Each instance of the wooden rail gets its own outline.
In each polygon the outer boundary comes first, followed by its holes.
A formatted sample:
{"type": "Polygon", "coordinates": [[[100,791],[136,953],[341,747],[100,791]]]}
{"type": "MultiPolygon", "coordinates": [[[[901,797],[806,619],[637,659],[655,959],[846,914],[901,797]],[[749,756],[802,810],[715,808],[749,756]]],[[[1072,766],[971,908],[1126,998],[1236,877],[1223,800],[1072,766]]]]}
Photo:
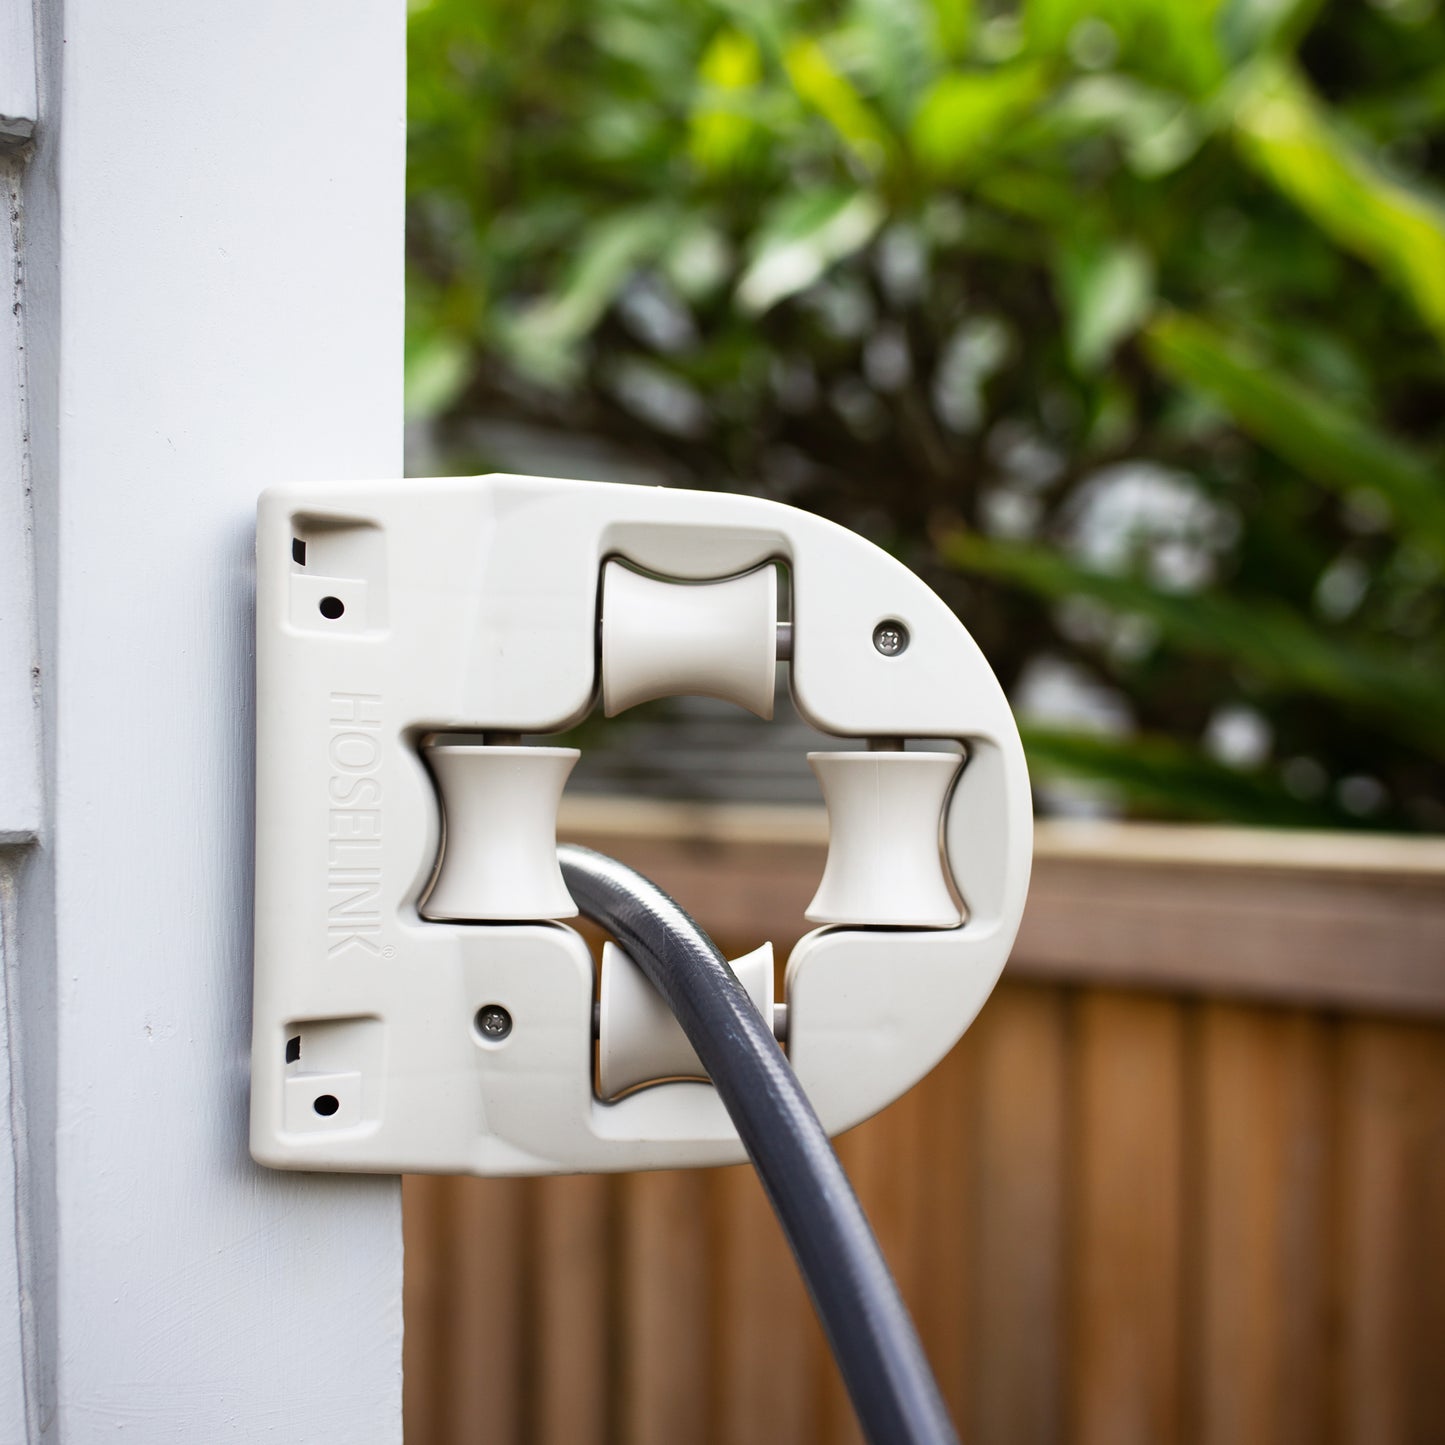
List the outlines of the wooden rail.
{"type": "MultiPolygon", "coordinates": [[[[911,1094],[839,1144],[918,1322],[965,1440],[972,1442],[1369,1442],[1445,1441],[1445,849],[1438,843],[1137,827],[1043,827],[1029,912],[1007,979],[958,1048],[911,1094]]],[[[779,1233],[748,1170],[534,1181],[408,1180],[406,1409],[409,1445],[494,1441],[510,1445],[727,1445],[856,1441],[849,1410],[779,1233]]],[[[813,812],[582,805],[568,813],[564,834],[626,857],[678,894],[731,953],[771,936],[786,954],[822,865],[823,828],[813,812]]]]}
{"type": "MultiPolygon", "coordinates": [[[[1039,825],[1028,908],[1008,977],[1115,985],[1378,1011],[1445,1015],[1445,841],[1223,828],[1045,822],[1039,825]]],[[[801,914],[821,875],[826,848],[826,817],[821,809],[711,806],[581,799],[569,802],[563,821],[564,836],[622,857],[684,900],[706,927],[749,945],[771,938],[783,956],[806,928],[801,914]]]]}

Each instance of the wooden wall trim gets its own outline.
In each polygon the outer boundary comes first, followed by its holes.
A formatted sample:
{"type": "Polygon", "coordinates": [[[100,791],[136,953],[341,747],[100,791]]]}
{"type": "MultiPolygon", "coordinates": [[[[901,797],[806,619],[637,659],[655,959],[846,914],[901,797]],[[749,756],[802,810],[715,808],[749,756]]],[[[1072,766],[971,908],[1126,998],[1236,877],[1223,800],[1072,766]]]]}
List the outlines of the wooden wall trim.
{"type": "MultiPolygon", "coordinates": [[[[1044,822],[1038,827],[1031,897],[1008,974],[1013,978],[1143,988],[1382,1013],[1445,1014],[1445,840],[1146,824],[1044,822]]],[[[785,949],[806,929],[802,913],[821,873],[828,834],[823,809],[580,798],[566,800],[559,835],[619,855],[670,890],[729,947],[750,946],[768,937],[785,949]]]]}

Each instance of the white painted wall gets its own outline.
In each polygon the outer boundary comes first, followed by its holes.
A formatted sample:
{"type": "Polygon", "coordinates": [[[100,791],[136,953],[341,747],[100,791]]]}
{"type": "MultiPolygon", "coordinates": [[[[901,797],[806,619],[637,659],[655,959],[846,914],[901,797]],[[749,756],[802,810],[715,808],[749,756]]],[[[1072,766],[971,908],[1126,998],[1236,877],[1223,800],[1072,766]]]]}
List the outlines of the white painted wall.
{"type": "MultiPolygon", "coordinates": [[[[19,906],[23,879],[30,875],[43,820],[36,594],[32,560],[22,256],[22,188],[36,112],[33,24],[28,0],[0,0],[0,319],[0,1216],[11,1228],[0,1228],[0,1441],[39,1439],[40,1361],[38,1314],[33,1304],[34,1224],[49,1215],[50,1185],[32,1190],[24,1058],[27,1015],[22,1003],[24,976],[20,973],[19,906]]],[[[49,1070],[37,1089],[36,1114],[49,1121],[49,1070]]],[[[50,1017],[48,988],[41,988],[36,1022],[50,1017]]]]}
{"type": "Polygon", "coordinates": [[[0,0],[0,142],[28,140],[33,133],[37,108],[33,17],[31,0],[0,0]]]}
{"type": "MultiPolygon", "coordinates": [[[[259,488],[281,479],[400,475],[404,0],[63,0],[39,0],[39,126],[23,184],[24,307],[44,764],[39,841],[0,857],[15,903],[3,946],[25,1138],[10,1172],[21,1222],[14,1270],[0,1256],[0,1316],[13,1289],[31,1301],[23,1342],[0,1333],[0,1439],[208,1444],[230,1440],[393,1445],[400,1439],[401,1240],[396,1180],[273,1174],[251,1163],[246,1145],[250,965],[252,508],[259,488]],[[12,1434],[18,1387],[26,1434],[12,1434]]],[[[0,412],[14,385],[0,373],[0,412]]]]}

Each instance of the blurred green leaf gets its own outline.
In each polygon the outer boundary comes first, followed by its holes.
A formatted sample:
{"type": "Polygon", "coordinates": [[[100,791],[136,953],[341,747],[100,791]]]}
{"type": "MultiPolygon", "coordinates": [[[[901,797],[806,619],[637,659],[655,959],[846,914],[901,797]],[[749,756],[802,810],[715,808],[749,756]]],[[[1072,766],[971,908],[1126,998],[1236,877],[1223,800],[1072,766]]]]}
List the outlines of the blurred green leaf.
{"type": "Polygon", "coordinates": [[[705,216],[697,216],[684,224],[662,255],[661,264],[665,274],[681,296],[695,302],[717,291],[729,277],[733,263],[732,249],[726,237],[715,223],[705,216]]]}
{"type": "Polygon", "coordinates": [[[760,314],[816,282],[832,264],[858,251],[871,240],[885,220],[885,207],[870,193],[837,187],[821,187],[788,197],[769,211],[754,239],[753,255],[736,288],[737,301],[747,313],[760,314]]]}
{"type": "Polygon", "coordinates": [[[992,144],[1039,102],[1046,90],[1048,76],[1045,67],[1032,61],[985,71],[956,72],[940,78],[922,98],[911,128],[911,146],[921,165],[935,174],[959,177],[973,169],[992,144]]]}
{"type": "Polygon", "coordinates": [[[453,404],[466,384],[471,372],[471,352],[462,339],[444,334],[431,334],[406,347],[404,358],[403,410],[409,421],[434,417],[453,404]]]}
{"type": "Polygon", "coordinates": [[[1177,169],[1196,153],[1214,121],[1203,108],[1174,93],[1144,84],[1135,78],[1116,73],[1081,76],[1056,91],[1048,111],[1048,131],[1064,139],[1110,133],[1120,141],[1132,171],[1145,177],[1159,177],[1177,169]]]}
{"type": "Polygon", "coordinates": [[[1384,497],[1401,527],[1438,557],[1445,559],[1445,481],[1440,470],[1331,400],[1318,395],[1263,363],[1251,349],[1198,319],[1176,312],[1160,314],[1146,330],[1146,343],[1152,360],[1166,375],[1205,394],[1240,427],[1311,479],[1348,497],[1366,488],[1384,497]]]}
{"type": "Polygon", "coordinates": [[[1098,371],[1110,358],[1118,345],[1137,330],[1152,308],[1154,297],[1154,273],[1151,259],[1138,245],[1127,243],[1096,245],[1065,241],[1056,267],[1067,327],[1069,352],[1074,365],[1082,372],[1098,371]]]}
{"type": "Polygon", "coordinates": [[[718,32],[706,50],[698,67],[701,92],[692,117],[689,149],[696,162],[705,170],[726,171],[737,165],[754,140],[758,129],[752,110],[757,103],[753,93],[762,77],[762,56],[755,38],[729,26],[718,32]]]}
{"type": "Polygon", "coordinates": [[[1323,108],[1295,69],[1280,60],[1255,64],[1241,76],[1235,98],[1235,125],[1244,155],[1274,185],[1337,242],[1386,274],[1411,301],[1424,321],[1445,341],[1445,211],[1433,200],[1385,176],[1369,158],[1328,123],[1323,108]]]}
{"type": "Polygon", "coordinates": [[[832,63],[822,45],[812,39],[800,39],[788,46],[784,56],[785,69],[799,98],[823,117],[867,170],[876,173],[884,164],[893,148],[893,140],[882,120],[848,80],[832,63]]]}
{"type": "Polygon", "coordinates": [[[896,141],[911,115],[920,90],[938,70],[943,40],[942,26],[958,21],[967,24],[968,6],[937,5],[934,0],[849,0],[838,26],[821,38],[831,64],[848,78],[854,90],[887,127],[889,148],[897,159],[896,141]],[[958,12],[946,18],[942,10],[958,12]]]}
{"type": "Polygon", "coordinates": [[[1263,50],[1292,51],[1308,30],[1324,0],[1225,0],[1219,10],[1217,27],[1224,49],[1236,61],[1246,59],[1263,50]]]}
{"type": "Polygon", "coordinates": [[[565,380],[574,366],[576,345],[596,323],[640,264],[656,256],[668,242],[676,225],[676,214],[669,205],[640,207],[615,214],[590,228],[582,237],[574,259],[558,292],[530,305],[512,317],[507,332],[513,357],[536,379],[555,384],[565,380]]]}
{"type": "Polygon", "coordinates": [[[1215,594],[1164,592],[1137,577],[1087,569],[1044,547],[986,539],[975,534],[955,534],[941,545],[945,560],[965,570],[1011,582],[1051,599],[1088,597],[1117,612],[1147,619],[1168,641],[1187,650],[1223,657],[1247,669],[1261,682],[1285,691],[1327,698],[1367,715],[1383,717],[1430,754],[1445,757],[1445,680],[1415,655],[1359,645],[1332,635],[1272,599],[1238,599],[1215,594]]]}
{"type": "Polygon", "coordinates": [[[930,0],[934,14],[940,53],[950,61],[961,61],[967,56],[976,21],[974,0],[930,0]]]}
{"type": "Polygon", "coordinates": [[[1037,54],[1068,55],[1092,66],[1114,65],[1192,95],[1205,95],[1224,75],[1224,61],[1216,31],[1217,0],[1084,0],[1027,0],[1023,7],[1029,49],[1037,54]]]}

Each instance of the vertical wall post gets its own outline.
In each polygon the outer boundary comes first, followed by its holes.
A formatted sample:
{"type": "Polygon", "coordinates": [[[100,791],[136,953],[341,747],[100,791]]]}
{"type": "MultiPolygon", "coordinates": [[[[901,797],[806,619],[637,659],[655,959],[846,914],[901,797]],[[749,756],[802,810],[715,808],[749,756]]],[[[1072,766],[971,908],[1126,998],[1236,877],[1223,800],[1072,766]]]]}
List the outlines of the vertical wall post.
{"type": "Polygon", "coordinates": [[[280,1440],[399,1445],[402,1239],[396,1179],[269,1173],[247,1156],[253,702],[252,543],[256,492],[278,480],[400,475],[405,6],[401,0],[202,0],[37,0],[40,112],[19,193],[27,430],[41,728],[40,818],[34,841],[13,850],[4,955],[23,1141],[16,1178],[18,1290],[30,1306],[16,1379],[31,1442],[280,1440]]]}

